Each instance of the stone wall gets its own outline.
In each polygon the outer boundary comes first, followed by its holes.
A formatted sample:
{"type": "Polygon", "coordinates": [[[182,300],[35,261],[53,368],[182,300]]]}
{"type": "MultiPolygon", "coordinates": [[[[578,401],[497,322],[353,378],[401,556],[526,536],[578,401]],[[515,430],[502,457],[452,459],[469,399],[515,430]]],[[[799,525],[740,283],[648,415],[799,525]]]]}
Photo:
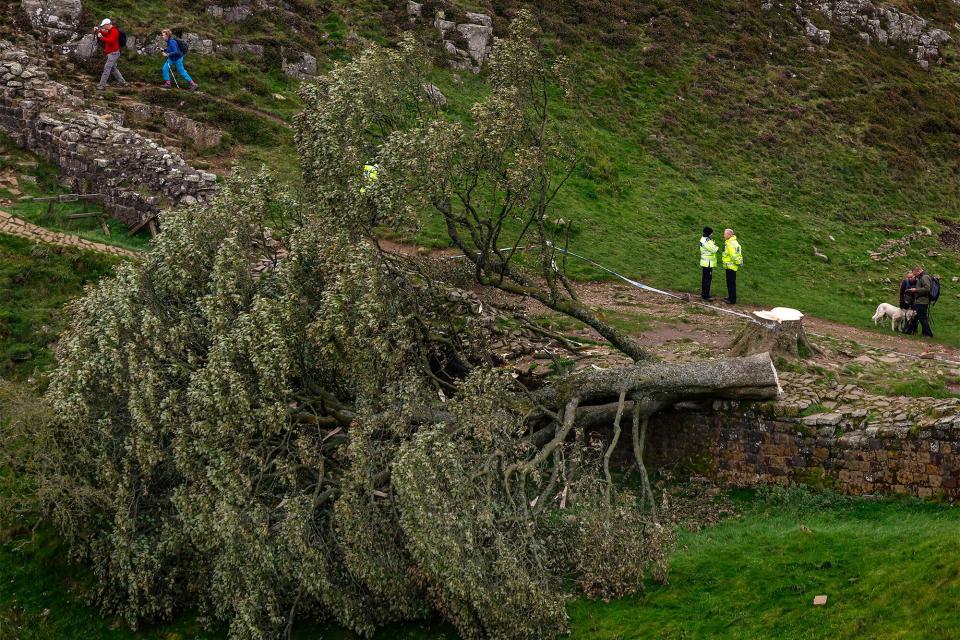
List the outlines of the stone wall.
{"type": "Polygon", "coordinates": [[[740,407],[718,402],[712,410],[671,411],[651,421],[649,451],[658,465],[704,475],[729,486],[748,487],[763,484],[789,485],[803,483],[830,488],[846,494],[903,494],[926,498],[960,499],[960,417],[955,410],[942,417],[928,415],[907,425],[905,413],[900,425],[870,426],[868,416],[853,416],[836,413],[800,418],[783,416],[775,405],[740,407]]]}
{"type": "Polygon", "coordinates": [[[182,204],[186,205],[208,200],[216,190],[216,175],[191,168],[183,158],[123,125],[119,115],[92,110],[66,86],[50,80],[38,56],[0,40],[0,128],[19,145],[45,158],[60,168],[62,176],[78,193],[102,193],[107,210],[122,222],[132,225],[166,207],[182,204]]]}

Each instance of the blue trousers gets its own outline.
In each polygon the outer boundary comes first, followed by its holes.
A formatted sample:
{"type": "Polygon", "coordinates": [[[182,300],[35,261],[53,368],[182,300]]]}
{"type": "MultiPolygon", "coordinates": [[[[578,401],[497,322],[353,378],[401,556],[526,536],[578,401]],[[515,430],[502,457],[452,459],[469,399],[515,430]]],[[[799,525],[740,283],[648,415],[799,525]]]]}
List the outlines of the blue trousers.
{"type": "Polygon", "coordinates": [[[189,83],[192,79],[185,69],[182,57],[175,61],[167,60],[164,64],[162,69],[163,79],[168,82],[171,80],[171,65],[175,66],[177,71],[181,76],[185,80],[189,83]]]}

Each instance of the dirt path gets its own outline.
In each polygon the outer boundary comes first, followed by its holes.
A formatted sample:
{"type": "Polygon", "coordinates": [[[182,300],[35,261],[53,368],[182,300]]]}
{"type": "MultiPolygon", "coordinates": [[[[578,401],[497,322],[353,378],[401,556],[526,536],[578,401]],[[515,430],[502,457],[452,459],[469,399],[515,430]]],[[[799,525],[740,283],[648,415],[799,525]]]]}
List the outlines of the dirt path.
{"type": "MultiPolygon", "coordinates": [[[[600,310],[641,318],[646,327],[639,335],[640,342],[650,347],[692,341],[711,349],[724,350],[745,321],[741,318],[700,306],[695,296],[687,302],[637,289],[624,283],[607,281],[578,282],[578,290],[585,303],[600,310]]],[[[881,328],[875,329],[869,319],[865,318],[863,327],[857,327],[807,315],[803,323],[809,333],[841,340],[849,340],[864,346],[888,352],[919,356],[929,347],[938,357],[960,362],[960,349],[949,345],[925,343],[916,337],[900,335],[881,328]]],[[[455,249],[425,250],[417,247],[388,240],[380,240],[384,249],[408,255],[417,255],[441,258],[460,255],[455,249]]],[[[551,314],[549,310],[533,300],[527,299],[520,302],[528,313],[534,315],[551,314]]],[[[749,314],[763,308],[749,305],[728,306],[717,301],[713,306],[749,314]]],[[[670,292],[680,296],[689,295],[685,292],[670,292]]]]}
{"type": "Polygon", "coordinates": [[[6,234],[27,239],[36,242],[41,242],[58,246],[90,251],[126,258],[135,258],[139,256],[138,252],[110,245],[90,241],[76,236],[50,230],[30,223],[0,210],[0,233],[6,234]]]}
{"type": "MultiPolygon", "coordinates": [[[[229,108],[274,122],[288,128],[293,128],[290,123],[278,115],[255,107],[239,104],[199,89],[195,93],[207,100],[223,105],[229,108]]],[[[162,89],[156,84],[137,82],[129,82],[129,88],[138,90],[162,89]]],[[[123,95],[118,99],[119,103],[138,102],[144,97],[138,94],[123,95]]],[[[181,92],[187,92],[186,88],[173,88],[168,91],[181,92]]]]}
{"type": "MultiPolygon", "coordinates": [[[[643,332],[642,342],[658,344],[687,338],[716,347],[725,347],[744,321],[738,317],[711,310],[690,302],[682,301],[611,282],[586,282],[579,285],[583,300],[592,306],[628,314],[632,313],[650,317],[651,330],[643,332]]],[[[807,315],[803,321],[808,332],[841,340],[849,340],[874,349],[920,356],[929,346],[931,351],[944,358],[960,361],[960,349],[947,345],[926,343],[915,337],[892,333],[889,329],[874,329],[868,317],[861,328],[807,315]]],[[[764,308],[748,305],[728,306],[722,303],[716,303],[712,306],[748,314],[764,308]]]]}

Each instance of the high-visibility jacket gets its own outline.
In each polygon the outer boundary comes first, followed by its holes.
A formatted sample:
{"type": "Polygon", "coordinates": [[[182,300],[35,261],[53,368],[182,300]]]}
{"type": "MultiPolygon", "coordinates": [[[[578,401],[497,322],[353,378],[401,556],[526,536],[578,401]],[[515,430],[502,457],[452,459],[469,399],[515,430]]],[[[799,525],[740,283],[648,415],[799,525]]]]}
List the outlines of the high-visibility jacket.
{"type": "Polygon", "coordinates": [[[375,164],[366,164],[363,168],[363,175],[365,184],[361,187],[360,192],[363,195],[366,191],[367,186],[371,185],[377,181],[379,176],[379,167],[375,164]]]}
{"type": "Polygon", "coordinates": [[[709,237],[703,236],[700,241],[700,266],[707,268],[715,268],[717,265],[717,256],[719,249],[716,243],[709,237]]]}
{"type": "Polygon", "coordinates": [[[736,236],[732,236],[725,241],[724,251],[722,254],[722,263],[724,268],[733,271],[738,271],[743,262],[742,251],[736,236]]]}

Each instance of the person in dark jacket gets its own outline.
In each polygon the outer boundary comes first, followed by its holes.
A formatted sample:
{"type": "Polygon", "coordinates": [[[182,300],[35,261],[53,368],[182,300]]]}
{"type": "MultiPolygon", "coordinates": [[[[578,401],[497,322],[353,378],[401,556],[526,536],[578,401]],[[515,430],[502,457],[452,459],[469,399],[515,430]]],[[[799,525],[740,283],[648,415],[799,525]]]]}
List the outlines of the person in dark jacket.
{"type": "Polygon", "coordinates": [[[163,54],[167,59],[162,68],[165,89],[171,87],[172,72],[171,67],[175,67],[177,71],[185,81],[189,82],[189,90],[196,91],[198,87],[186,70],[183,63],[184,53],[180,47],[178,39],[174,38],[170,29],[163,29],[162,35],[167,47],[163,54]]]}
{"type": "Polygon", "coordinates": [[[919,266],[914,271],[914,275],[916,279],[916,283],[914,287],[907,289],[907,293],[911,296],[912,303],[912,307],[916,312],[916,316],[912,323],[912,328],[915,333],[917,322],[922,328],[922,337],[934,338],[929,322],[928,313],[930,302],[930,297],[933,286],[933,280],[930,275],[926,273],[923,267],[919,266]]]}
{"type": "Polygon", "coordinates": [[[117,65],[121,54],[120,37],[120,31],[112,23],[111,19],[105,18],[98,27],[93,30],[99,40],[103,42],[106,59],[102,74],[97,89],[102,92],[106,87],[111,74],[115,77],[120,86],[124,86],[128,84],[121,73],[117,65]]]}
{"type": "Polygon", "coordinates": [[[916,287],[916,281],[914,275],[914,270],[910,270],[901,282],[899,292],[899,309],[907,310],[911,308],[910,295],[906,292],[910,289],[916,287]]]}
{"type": "MultiPolygon", "coordinates": [[[[914,270],[909,270],[901,282],[899,292],[899,309],[906,311],[912,309],[912,296],[907,291],[916,286],[916,282],[914,270]]],[[[915,334],[916,329],[913,321],[908,321],[902,327],[903,333],[909,333],[912,329],[915,334]]],[[[900,331],[900,326],[895,330],[900,331]]]]}

